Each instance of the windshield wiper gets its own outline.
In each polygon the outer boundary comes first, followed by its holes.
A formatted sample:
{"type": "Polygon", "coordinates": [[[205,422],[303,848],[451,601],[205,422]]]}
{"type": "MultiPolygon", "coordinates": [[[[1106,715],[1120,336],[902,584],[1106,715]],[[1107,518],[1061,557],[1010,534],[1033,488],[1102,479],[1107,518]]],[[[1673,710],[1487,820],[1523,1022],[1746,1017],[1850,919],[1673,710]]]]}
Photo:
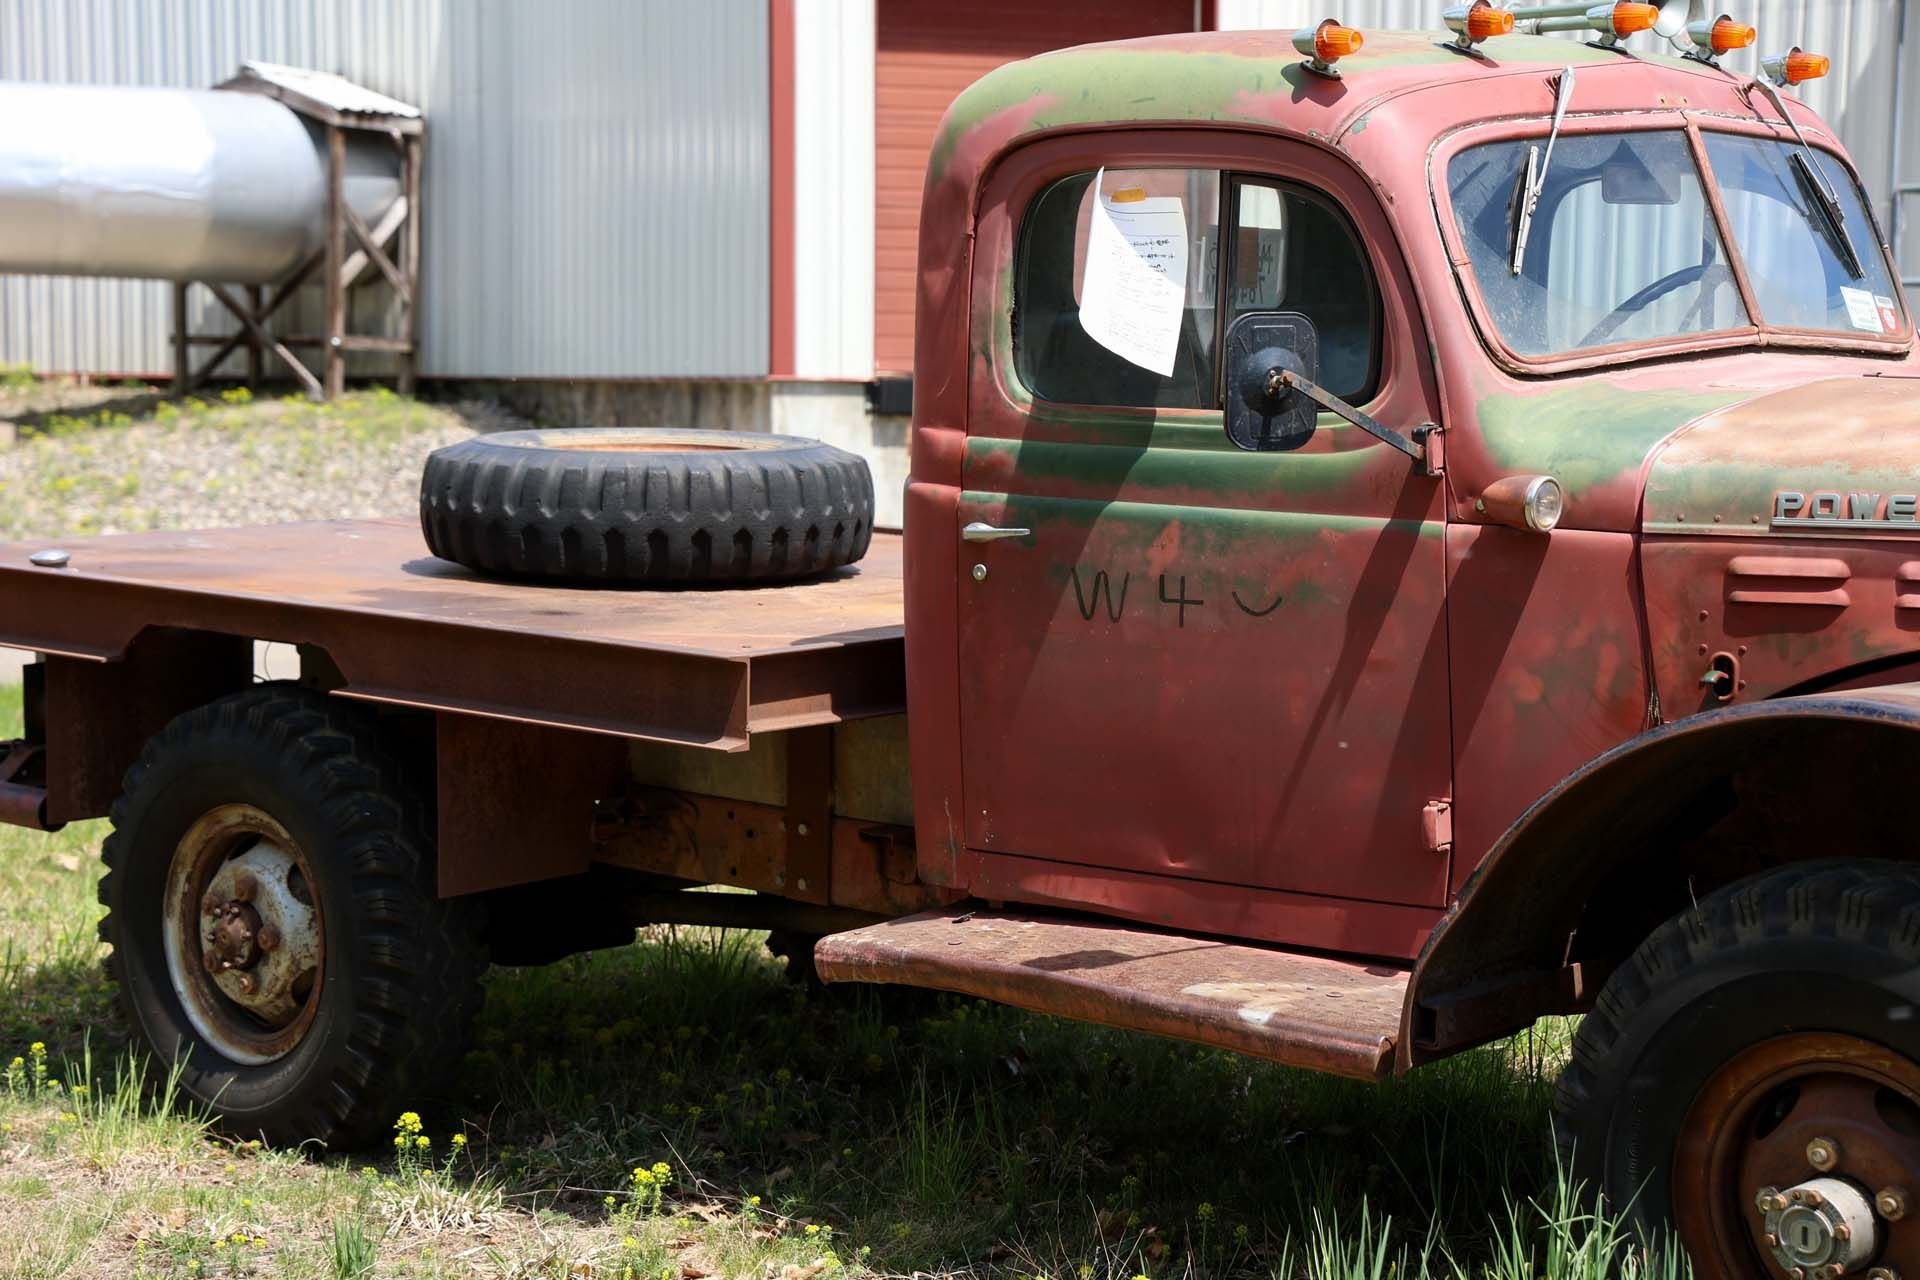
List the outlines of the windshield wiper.
{"type": "Polygon", "coordinates": [[[1538,146],[1530,146],[1522,187],[1517,191],[1510,222],[1510,238],[1512,246],[1511,275],[1521,275],[1534,214],[1548,175],[1554,147],[1570,102],[1575,79],[1575,69],[1570,65],[1564,68],[1557,83],[1554,115],[1544,158],[1538,146]]]}
{"type": "Polygon", "coordinates": [[[1796,137],[1799,147],[1789,158],[1797,180],[1811,203],[1820,215],[1828,239],[1854,279],[1865,278],[1864,266],[1845,223],[1845,215],[1837,195],[1813,159],[1805,136],[1773,86],[1757,78],[1751,83],[1765,92],[1796,137]]]}

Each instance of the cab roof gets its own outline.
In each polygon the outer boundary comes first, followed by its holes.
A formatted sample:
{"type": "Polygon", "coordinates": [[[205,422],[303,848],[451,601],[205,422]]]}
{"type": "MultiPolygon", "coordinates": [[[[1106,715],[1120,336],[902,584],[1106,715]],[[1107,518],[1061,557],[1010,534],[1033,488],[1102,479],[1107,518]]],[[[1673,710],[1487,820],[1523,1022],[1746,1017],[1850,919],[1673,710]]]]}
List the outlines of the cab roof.
{"type": "MultiPolygon", "coordinates": [[[[1442,48],[1445,31],[1367,30],[1362,50],[1338,61],[1339,79],[1309,72],[1288,31],[1199,32],[1078,46],[1003,65],[973,84],[951,106],[931,154],[930,179],[938,181],[959,154],[979,165],[1023,135],[1082,125],[1146,125],[1209,122],[1261,128],[1331,141],[1384,100],[1412,90],[1475,83],[1498,77],[1549,72],[1565,66],[1605,68],[1607,76],[1642,76],[1698,93],[1707,82],[1727,90],[1742,79],[1688,59],[1653,51],[1651,37],[1640,37],[1623,52],[1561,37],[1516,35],[1488,39],[1471,55],[1442,48]]],[[[1439,106],[1433,134],[1485,115],[1476,109],[1449,120],[1439,106]]],[[[1659,92],[1648,84],[1650,102],[1659,92]]]]}

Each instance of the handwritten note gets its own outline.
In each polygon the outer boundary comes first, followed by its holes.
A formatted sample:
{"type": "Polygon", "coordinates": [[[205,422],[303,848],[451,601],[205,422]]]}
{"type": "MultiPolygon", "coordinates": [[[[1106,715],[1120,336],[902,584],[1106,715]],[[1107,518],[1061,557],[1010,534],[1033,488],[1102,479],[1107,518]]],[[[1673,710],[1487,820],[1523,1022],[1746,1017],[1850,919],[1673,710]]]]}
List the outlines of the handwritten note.
{"type": "Polygon", "coordinates": [[[1188,242],[1183,203],[1178,197],[1152,197],[1113,203],[1102,192],[1104,168],[1095,175],[1094,200],[1082,288],[1080,321],[1086,333],[1102,346],[1134,364],[1164,376],[1172,375],[1186,299],[1188,242]]]}

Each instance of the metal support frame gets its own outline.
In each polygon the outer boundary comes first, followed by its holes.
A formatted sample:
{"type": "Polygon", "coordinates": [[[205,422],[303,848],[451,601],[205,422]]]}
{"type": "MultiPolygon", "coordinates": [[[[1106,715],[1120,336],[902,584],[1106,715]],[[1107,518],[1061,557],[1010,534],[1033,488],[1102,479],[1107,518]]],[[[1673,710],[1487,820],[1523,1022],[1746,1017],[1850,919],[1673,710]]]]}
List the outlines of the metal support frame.
{"type": "Polygon", "coordinates": [[[203,384],[234,351],[245,348],[248,382],[260,382],[270,353],[314,400],[333,400],[345,391],[347,354],[357,351],[388,353],[398,357],[397,390],[410,395],[416,381],[419,323],[421,122],[416,119],[379,119],[362,122],[282,97],[284,105],[323,124],[328,160],[328,196],[323,246],[269,291],[258,285],[240,291],[215,281],[176,282],[173,286],[174,392],[183,396],[203,384]],[[402,192],[377,223],[370,226],[344,199],[346,132],[350,128],[389,135],[399,154],[402,192]],[[399,307],[400,336],[350,333],[350,293],[368,268],[395,294],[399,307]],[[324,330],[320,335],[274,336],[269,323],[305,284],[317,284],[323,294],[324,330]],[[196,283],[206,288],[239,325],[228,335],[193,334],[189,317],[188,292],[196,283]],[[318,348],[318,373],[295,352],[300,348],[318,348]],[[191,356],[194,346],[214,348],[196,367],[191,356]]]}

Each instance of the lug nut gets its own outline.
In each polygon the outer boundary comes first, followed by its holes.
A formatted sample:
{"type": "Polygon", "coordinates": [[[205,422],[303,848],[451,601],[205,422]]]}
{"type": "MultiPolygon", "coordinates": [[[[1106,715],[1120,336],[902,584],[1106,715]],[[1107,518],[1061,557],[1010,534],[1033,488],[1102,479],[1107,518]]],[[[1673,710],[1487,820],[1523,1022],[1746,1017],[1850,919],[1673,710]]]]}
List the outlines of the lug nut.
{"type": "Polygon", "coordinates": [[[242,993],[248,995],[253,994],[257,984],[252,974],[242,971],[238,976],[238,984],[242,993]]]}
{"type": "Polygon", "coordinates": [[[1777,1188],[1770,1186],[1764,1186],[1755,1194],[1755,1202],[1756,1208],[1763,1212],[1773,1211],[1775,1198],[1778,1194],[1777,1188]]]}
{"type": "Polygon", "coordinates": [[[204,951],[203,956],[203,966],[210,975],[216,975],[225,969],[225,965],[213,951],[204,951]]]}
{"type": "Polygon", "coordinates": [[[257,896],[259,887],[257,881],[252,873],[243,871],[235,877],[234,886],[234,898],[240,902],[250,902],[257,896]]]}
{"type": "Polygon", "coordinates": [[[1875,1208],[1880,1216],[1890,1222],[1901,1220],[1906,1215],[1908,1208],[1908,1198],[1904,1188],[1890,1186],[1880,1190],[1875,1197],[1875,1208]]]}
{"type": "Polygon", "coordinates": [[[1838,1167],[1840,1157],[1840,1148],[1835,1140],[1825,1137],[1815,1137],[1807,1145],[1805,1154],[1808,1164],[1817,1171],[1826,1172],[1838,1167]]]}
{"type": "Polygon", "coordinates": [[[210,890],[203,896],[202,905],[202,913],[209,916],[217,915],[221,909],[222,903],[216,894],[210,890]]]}
{"type": "Polygon", "coordinates": [[[255,937],[256,944],[261,952],[271,952],[277,949],[281,942],[281,937],[276,927],[269,924],[261,927],[255,937]]]}
{"type": "Polygon", "coordinates": [[[1882,1266],[1873,1268],[1867,1272],[1866,1280],[1900,1280],[1899,1274],[1894,1268],[1882,1266]]]}

